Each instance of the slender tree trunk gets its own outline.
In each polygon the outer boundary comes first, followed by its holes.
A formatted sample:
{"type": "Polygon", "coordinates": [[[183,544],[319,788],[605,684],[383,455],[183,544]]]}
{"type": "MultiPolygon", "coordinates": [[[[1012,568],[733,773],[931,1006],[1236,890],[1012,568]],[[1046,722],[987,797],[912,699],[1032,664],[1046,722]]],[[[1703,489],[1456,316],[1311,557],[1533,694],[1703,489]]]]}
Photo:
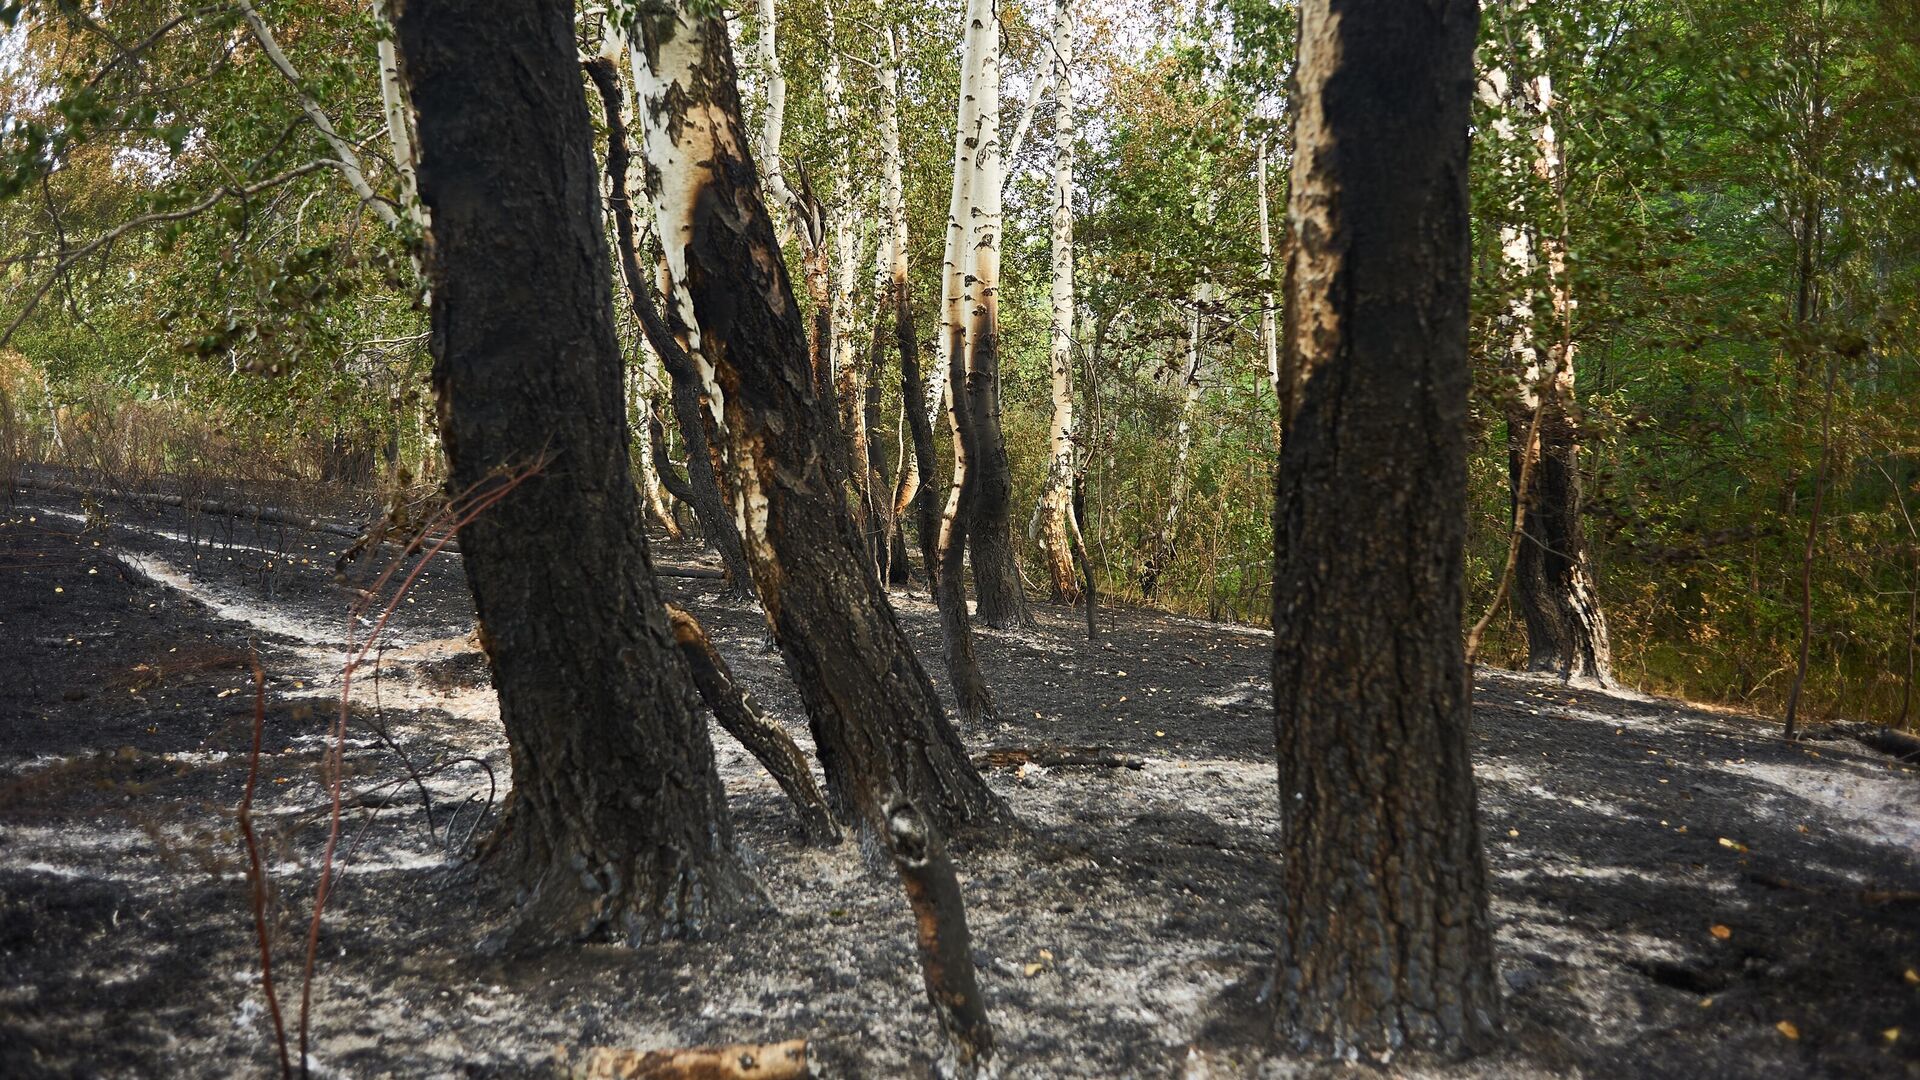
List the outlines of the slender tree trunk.
{"type": "Polygon", "coordinates": [[[672,539],[681,539],[681,533],[664,498],[659,465],[656,460],[651,432],[655,424],[654,403],[647,389],[644,365],[630,368],[627,374],[629,389],[629,425],[637,432],[635,460],[639,474],[636,481],[649,517],[661,525],[672,539]]]}
{"type": "MultiPolygon", "coordinates": [[[[633,310],[651,346],[669,373],[671,403],[687,450],[688,484],[696,517],[721,560],[730,599],[743,602],[753,599],[752,580],[739,528],[720,487],[712,435],[705,420],[700,375],[680,340],[660,314],[638,259],[630,195],[626,187],[630,150],[620,103],[623,98],[614,64],[604,59],[586,64],[606,109],[609,137],[607,176],[613,192],[608,202],[615,221],[620,264],[633,310]]],[[[633,60],[637,74],[643,63],[636,53],[633,60]]]]}
{"type": "Polygon", "coordinates": [[[963,283],[967,321],[965,389],[974,432],[969,482],[974,485],[967,525],[967,540],[973,566],[979,619],[991,626],[1005,628],[1029,623],[1015,545],[1012,516],[1012,476],[1001,420],[999,296],[1004,165],[1000,143],[999,0],[970,0],[968,11],[969,52],[975,59],[973,93],[978,111],[968,222],[969,275],[963,283]]]}
{"type": "MultiPolygon", "coordinates": [[[[1507,409],[1515,528],[1523,531],[1513,559],[1512,595],[1528,629],[1530,671],[1555,673],[1564,679],[1610,685],[1610,642],[1593,575],[1581,517],[1580,445],[1574,416],[1574,348],[1571,331],[1573,305],[1565,263],[1564,224],[1526,229],[1518,223],[1528,216],[1525,199],[1515,198],[1516,223],[1502,228],[1503,250],[1515,279],[1528,287],[1515,295],[1509,310],[1510,354],[1516,392],[1507,409]],[[1536,270],[1543,270],[1553,325],[1536,327],[1531,289],[1536,270]]],[[[1531,168],[1538,186],[1558,200],[1564,178],[1553,115],[1552,79],[1544,73],[1516,81],[1495,64],[1480,81],[1481,100],[1498,111],[1494,134],[1503,146],[1514,140],[1517,115],[1531,134],[1531,168]]],[[[1537,28],[1527,32],[1524,63],[1539,63],[1546,47],[1537,28]]]]}
{"type": "Polygon", "coordinates": [[[888,285],[886,295],[893,308],[895,335],[901,370],[902,422],[909,435],[898,472],[891,514],[892,528],[902,529],[907,511],[912,508],[930,594],[938,595],[937,543],[939,515],[935,500],[936,459],[924,384],[918,360],[918,338],[914,319],[908,259],[908,224],[906,211],[898,81],[900,63],[897,27],[887,26],[887,57],[877,73],[881,93],[883,172],[887,216],[886,253],[888,285]]]}
{"type": "Polygon", "coordinates": [[[1072,78],[1074,22],[1072,0],[1056,0],[1054,25],[1051,36],[1056,103],[1051,250],[1052,258],[1050,352],[1052,414],[1049,432],[1049,468],[1040,501],[1036,523],[1054,601],[1071,604],[1079,600],[1080,588],[1075,575],[1072,536],[1073,531],[1075,460],[1072,375],[1072,350],[1075,309],[1073,233],[1073,200],[1075,159],[1074,90],[1072,78]]]}
{"type": "Polygon", "coordinates": [[[1820,457],[1814,480],[1813,497],[1804,545],[1800,585],[1800,637],[1796,661],[1796,671],[1786,706],[1783,728],[1784,738],[1791,743],[1797,736],[1798,710],[1808,672],[1812,626],[1812,583],[1815,570],[1818,541],[1832,451],[1831,423],[1837,380],[1837,363],[1828,359],[1822,412],[1820,457]]]}
{"type": "Polygon", "coordinates": [[[666,608],[677,646],[688,665],[694,683],[718,723],[758,760],[793,804],[806,841],[827,846],[838,843],[841,834],[815,782],[809,764],[793,740],[777,722],[767,717],[752,695],[739,685],[727,663],[712,643],[695,617],[682,607],[669,603],[666,608]]]}
{"type": "MultiPolygon", "coordinates": [[[[992,0],[969,0],[964,40],[953,181],[944,267],[941,357],[953,392],[947,395],[953,462],[949,493],[937,529],[935,592],[941,618],[947,666],[961,715],[970,722],[994,715],[994,706],[974,656],[966,588],[965,551],[979,485],[975,473],[978,448],[972,396],[965,392],[969,333],[966,243],[972,232],[963,222],[972,217],[977,177],[973,162],[981,146],[981,114],[978,87],[987,34],[998,34],[991,17],[992,0]]],[[[923,475],[932,477],[931,440],[920,459],[923,475]]],[[[929,391],[930,402],[938,398],[938,389],[929,391]]]]}
{"type": "Polygon", "coordinates": [[[648,80],[642,85],[656,220],[674,283],[669,317],[688,338],[704,384],[708,418],[723,453],[729,490],[761,601],[803,700],[835,805],[869,837],[884,836],[888,800],[910,798],[940,830],[1004,831],[1012,815],[976,772],[860,550],[861,540],[842,498],[844,457],[835,452],[837,419],[808,376],[806,336],[748,151],[725,24],[682,5],[643,11],[638,20],[648,80]]]}
{"type": "MultiPolygon", "coordinates": [[[[849,498],[863,535],[871,535],[881,516],[874,504],[864,403],[867,378],[855,333],[855,295],[860,275],[859,241],[852,224],[848,194],[849,178],[853,168],[851,125],[846,105],[833,4],[828,0],[822,6],[826,59],[822,85],[835,168],[825,208],[830,220],[828,228],[835,279],[831,297],[830,354],[843,443],[848,457],[849,498]]],[[[877,570],[881,562],[869,545],[867,549],[877,570]]]]}
{"type": "Polygon", "coordinates": [[[1188,488],[1187,467],[1191,451],[1194,414],[1204,390],[1202,379],[1202,309],[1208,297],[1206,285],[1196,285],[1193,291],[1186,360],[1182,380],[1183,397],[1175,434],[1175,453],[1172,465],[1166,511],[1151,541],[1141,576],[1142,593],[1149,602],[1156,597],[1159,578],[1177,557],[1180,523],[1188,488]]]}
{"type": "Polygon", "coordinates": [[[1289,203],[1288,320],[1283,387],[1289,407],[1275,501],[1274,671],[1281,821],[1282,922],[1275,976],[1276,1036],[1301,1051],[1380,1060],[1407,1049],[1468,1052],[1491,1041],[1499,1002],[1469,744],[1467,687],[1460,635],[1466,510],[1469,252],[1467,137],[1477,10],[1472,0],[1416,6],[1307,0],[1302,6],[1294,161],[1289,203]]]}
{"type": "MultiPolygon", "coordinates": [[[[394,39],[390,34],[381,34],[376,45],[384,118],[397,177],[402,211],[414,229],[423,232],[429,224],[419,199],[417,180],[417,160],[411,115],[394,39]]],[[[391,25],[384,0],[371,0],[371,10],[377,21],[391,25]]]]}
{"type": "Polygon", "coordinates": [[[578,85],[571,5],[549,0],[511,6],[408,0],[397,27],[419,123],[421,195],[432,216],[434,377],[455,493],[499,483],[499,469],[539,469],[459,533],[512,758],[513,790],[484,858],[496,880],[521,895],[517,936],[525,941],[612,939],[636,942],[709,930],[764,902],[734,854],[722,788],[687,669],[677,654],[652,569],[628,465],[628,434],[587,110],[578,85]]]}
{"type": "Polygon", "coordinates": [[[1256,173],[1263,274],[1264,281],[1260,325],[1261,344],[1265,358],[1270,386],[1276,402],[1272,426],[1275,447],[1279,447],[1282,437],[1279,405],[1281,380],[1278,332],[1276,322],[1277,311],[1274,289],[1276,270],[1270,222],[1268,183],[1268,146],[1263,140],[1258,149],[1256,173]]]}

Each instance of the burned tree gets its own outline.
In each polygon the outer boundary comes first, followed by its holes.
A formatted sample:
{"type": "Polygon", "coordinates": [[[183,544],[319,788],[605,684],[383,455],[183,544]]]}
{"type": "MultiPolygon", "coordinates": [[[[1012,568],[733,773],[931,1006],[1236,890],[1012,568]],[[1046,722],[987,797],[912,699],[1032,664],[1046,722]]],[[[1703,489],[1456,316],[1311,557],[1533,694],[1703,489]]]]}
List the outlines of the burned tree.
{"type": "Polygon", "coordinates": [[[1286,421],[1275,497],[1274,680],[1282,833],[1282,922],[1275,973],[1276,1037],[1295,1048],[1352,1059],[1415,1048],[1457,1054],[1485,1045],[1493,1031],[1498,1000],[1469,745],[1467,675],[1460,636],[1466,489],[1468,268],[1467,135],[1477,10],[1473,0],[1409,6],[1310,0],[1303,5],[1287,274],[1286,421]]]}
{"type": "Polygon", "coordinates": [[[883,836],[888,799],[902,796],[921,808],[939,831],[999,831],[1012,817],[974,769],[886,600],[844,499],[846,456],[839,448],[838,418],[829,397],[815,387],[805,331],[748,149],[725,24],[702,10],[679,4],[638,11],[635,39],[653,209],[672,278],[667,315],[701,372],[708,421],[725,462],[723,477],[762,604],[802,696],[835,805],[868,836],[883,836]]]}
{"type": "Polygon", "coordinates": [[[495,881],[521,896],[518,929],[521,940],[611,939],[640,941],[701,931],[763,902],[737,860],[707,731],[655,582],[627,455],[629,437],[587,110],[577,74],[570,5],[551,0],[514,5],[408,0],[396,28],[418,115],[420,195],[431,213],[429,256],[435,387],[455,491],[497,483],[502,471],[544,461],[540,471],[459,532],[464,560],[511,750],[514,790],[483,858],[495,881]]]}
{"type": "MultiPolygon", "coordinates": [[[[1528,669],[1607,685],[1610,680],[1610,644],[1581,517],[1580,443],[1574,396],[1575,352],[1571,322],[1574,309],[1563,226],[1541,226],[1539,211],[1530,209],[1521,178],[1531,174],[1535,187],[1551,193],[1564,184],[1560,144],[1551,118],[1555,102],[1551,77],[1543,72],[1526,77],[1496,61],[1481,76],[1477,94],[1494,115],[1489,131],[1502,156],[1501,178],[1517,188],[1500,231],[1503,263],[1518,285],[1504,320],[1508,335],[1507,370],[1514,391],[1502,403],[1507,421],[1513,528],[1512,595],[1528,629],[1528,669]],[[1551,317],[1543,323],[1535,317],[1537,291],[1551,317]]],[[[1542,61],[1545,47],[1538,27],[1530,27],[1513,42],[1509,62],[1516,68],[1542,61]]]]}
{"type": "MultiPolygon", "coordinates": [[[[703,530],[720,557],[727,579],[729,597],[749,601],[753,593],[739,531],[718,487],[711,437],[704,422],[698,372],[677,338],[671,333],[660,313],[639,261],[628,181],[631,152],[625,116],[627,99],[621,88],[616,64],[604,55],[589,62],[585,67],[602,100],[608,135],[607,175],[609,182],[608,205],[614,219],[618,260],[633,312],[653,350],[668,372],[671,404],[687,450],[687,479],[683,490],[674,494],[692,506],[703,530]]],[[[672,473],[664,455],[656,455],[666,473],[672,473]]],[[[624,44],[616,44],[607,51],[617,54],[624,51],[624,44]]],[[[623,42],[617,31],[609,35],[610,42],[623,42]]]]}

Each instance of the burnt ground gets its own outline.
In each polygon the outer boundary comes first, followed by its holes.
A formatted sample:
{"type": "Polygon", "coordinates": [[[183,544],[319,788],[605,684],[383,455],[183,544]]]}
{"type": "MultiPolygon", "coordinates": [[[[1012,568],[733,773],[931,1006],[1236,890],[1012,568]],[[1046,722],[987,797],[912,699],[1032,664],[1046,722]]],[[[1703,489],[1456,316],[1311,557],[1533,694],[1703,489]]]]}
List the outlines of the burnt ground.
{"type": "MultiPolygon", "coordinates": [[[[34,493],[0,521],[0,1076],[237,1076],[275,1073],[236,816],[254,728],[248,650],[254,641],[269,684],[255,817],[273,884],[276,981],[292,1022],[308,911],[328,821],[319,763],[339,693],[340,644],[364,569],[334,580],[335,537],[117,505],[91,530],[77,501],[34,493]]],[[[1478,680],[1474,738],[1507,1014],[1505,1045],[1469,1063],[1389,1062],[1385,1074],[1435,1076],[1920,1076],[1920,775],[1848,742],[1783,745],[1758,721],[1487,671],[1478,680]]],[[[928,1076],[940,1040],[920,987],[907,910],[891,873],[867,867],[853,848],[805,848],[777,789],[737,745],[713,731],[740,842],[776,911],[710,940],[628,948],[592,945],[508,959],[478,947],[495,912],[460,853],[487,825],[508,769],[457,557],[442,556],[398,607],[378,676],[357,682],[345,753],[351,791],[375,793],[349,808],[313,986],[313,1054],[318,1076],[549,1076],[558,1051],[810,1038],[818,1076],[928,1076]]],[[[1144,766],[991,772],[1032,834],[1002,847],[957,853],[1004,1075],[1043,1077],[1310,1076],[1327,1070],[1268,1052],[1260,998],[1276,920],[1276,825],[1264,632],[1130,611],[1105,614],[1103,642],[1086,642],[1077,612],[1039,605],[1035,630],[980,634],[979,651],[1004,721],[964,733],[973,745],[1095,744],[1143,760],[1144,766]]],[[[755,611],[717,603],[711,581],[671,577],[666,590],[695,610],[739,674],[804,746],[806,729],[755,611]]],[[[924,593],[895,594],[922,658],[938,657],[938,627],[924,593]]],[[[698,552],[662,543],[661,564],[688,566],[698,552]]]]}

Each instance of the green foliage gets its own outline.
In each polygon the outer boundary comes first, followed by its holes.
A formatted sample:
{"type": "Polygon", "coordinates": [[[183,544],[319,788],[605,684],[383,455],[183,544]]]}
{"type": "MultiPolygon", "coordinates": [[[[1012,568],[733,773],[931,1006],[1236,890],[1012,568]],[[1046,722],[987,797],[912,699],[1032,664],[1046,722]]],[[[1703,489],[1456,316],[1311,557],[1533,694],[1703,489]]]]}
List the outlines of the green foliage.
{"type": "MultiPolygon", "coordinates": [[[[1517,300],[1532,311],[1536,335],[1573,341],[1590,545],[1624,682],[1770,709],[1785,691],[1798,638],[1801,557],[1821,459],[1825,375],[1835,373],[1825,520],[1815,540],[1811,697],[1815,710],[1891,718],[1898,711],[1920,556],[1920,247],[1920,53],[1910,0],[1573,0],[1486,8],[1481,61],[1552,81],[1563,175],[1523,169],[1533,134],[1478,111],[1473,169],[1476,286],[1469,620],[1490,602],[1509,534],[1507,321],[1517,300]],[[1566,239],[1572,315],[1558,322],[1543,269],[1517,273],[1501,257],[1502,227],[1566,239]]],[[[151,468],[235,461],[226,431],[291,472],[318,473],[348,445],[398,465],[431,457],[423,312],[412,263],[420,238],[383,225],[329,167],[242,197],[241,190],[332,154],[233,8],[160,0],[91,5],[42,0],[0,5],[0,205],[0,328],[20,322],[0,351],[8,398],[35,418],[23,440],[41,448],[50,407],[79,432],[121,425],[152,434],[151,468]],[[126,223],[199,205],[204,212],[133,228],[80,259],[66,256],[126,223]]],[[[1086,534],[1107,594],[1135,595],[1172,486],[1190,319],[1200,309],[1204,374],[1172,558],[1159,577],[1158,602],[1186,611],[1262,621],[1269,605],[1274,405],[1258,328],[1269,290],[1259,244],[1255,154],[1268,152],[1275,234],[1286,219],[1287,103],[1296,7],[1262,0],[1209,0],[1189,7],[1121,10],[1083,4],[1075,83],[1082,126],[1075,205],[1080,313],[1074,351],[1079,453],[1087,464],[1086,534]]],[[[851,1],[833,6],[849,122],[827,122],[825,0],[791,0],[778,6],[788,101],[785,168],[859,228],[858,339],[872,320],[871,254],[881,216],[876,75],[889,24],[901,31],[903,116],[913,282],[924,353],[931,360],[956,108],[959,22],[953,3],[851,1]]],[[[1004,415],[1022,524],[1041,486],[1048,413],[1050,104],[1043,100],[1008,187],[1001,292],[1004,415]]],[[[400,202],[375,72],[379,25],[353,0],[280,0],[257,4],[314,100],[361,155],[381,197],[400,202]]],[[[1048,2],[1005,5],[1005,132],[1045,67],[1048,2]]],[[[752,56],[754,5],[732,4],[750,124],[765,104],[752,56]]],[[[899,387],[888,368],[878,442],[896,446],[899,387]]],[[[1489,655],[1514,659],[1524,646],[1517,626],[1496,620],[1489,655]]],[[[581,20],[582,48],[596,49],[603,19],[581,20]]]]}

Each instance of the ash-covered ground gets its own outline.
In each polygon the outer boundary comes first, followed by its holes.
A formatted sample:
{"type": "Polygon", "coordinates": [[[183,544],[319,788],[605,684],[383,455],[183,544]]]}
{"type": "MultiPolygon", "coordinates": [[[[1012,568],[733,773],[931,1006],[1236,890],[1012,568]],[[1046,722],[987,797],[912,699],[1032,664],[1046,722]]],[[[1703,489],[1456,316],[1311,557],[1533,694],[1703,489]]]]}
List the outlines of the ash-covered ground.
{"type": "MultiPolygon", "coordinates": [[[[226,1077],[277,1074],[236,815],[254,733],[250,641],[269,684],[255,816],[272,881],[276,984],[293,1024],[310,902],[329,820],[320,764],[337,706],[348,614],[372,570],[335,580],[336,536],[115,503],[92,525],[79,501],[32,491],[0,520],[0,1076],[226,1077]]],[[[1384,1076],[1920,1077],[1920,775],[1849,742],[1785,745],[1757,721],[1484,671],[1475,700],[1476,758],[1506,1007],[1506,1045],[1469,1063],[1388,1062],[1384,1076]]],[[[421,573],[386,631],[380,664],[357,678],[346,745],[349,805],[311,993],[314,1072],[338,1077],[543,1076],[580,1050],[808,1039],[820,1077],[925,1077],[942,1049],[919,979],[908,911],[891,871],[866,865],[853,847],[807,848],[774,783],[717,726],[712,732],[739,843],[777,910],[706,940],[630,948],[593,945],[504,958],[478,947],[498,915],[461,854],[485,830],[510,778],[458,556],[443,555],[421,573]]],[[[1276,920],[1277,836],[1266,633],[1133,611],[1104,613],[1102,642],[1088,643],[1078,612],[1038,605],[1036,630],[978,635],[1002,721],[963,733],[972,746],[1102,746],[1145,765],[991,772],[1030,832],[1003,846],[958,852],[980,972],[1006,1077],[1285,1077],[1345,1071],[1274,1053],[1261,1000],[1276,920]]],[[[664,578],[667,593],[696,611],[738,674],[805,748],[807,729],[756,611],[717,603],[709,580],[664,578]]],[[[924,593],[897,592],[894,601],[922,656],[938,672],[938,625],[924,593]]],[[[660,565],[693,565],[693,547],[659,543],[660,565]]]]}

